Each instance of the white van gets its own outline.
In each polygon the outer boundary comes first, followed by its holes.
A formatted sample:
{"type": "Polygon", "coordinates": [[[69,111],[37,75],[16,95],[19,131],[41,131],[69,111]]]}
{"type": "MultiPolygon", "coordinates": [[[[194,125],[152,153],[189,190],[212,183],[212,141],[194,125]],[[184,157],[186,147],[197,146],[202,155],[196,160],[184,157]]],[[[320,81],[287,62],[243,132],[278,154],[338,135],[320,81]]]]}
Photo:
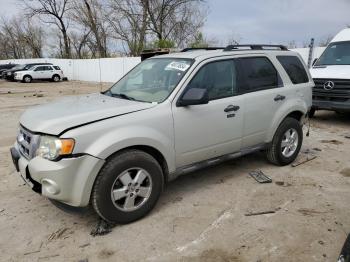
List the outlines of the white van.
{"type": "Polygon", "coordinates": [[[350,28],[341,31],[334,37],[320,57],[314,63],[310,71],[315,84],[313,91],[313,106],[309,116],[312,117],[316,110],[322,109],[323,110],[329,110],[339,112],[350,112],[350,28]]]}

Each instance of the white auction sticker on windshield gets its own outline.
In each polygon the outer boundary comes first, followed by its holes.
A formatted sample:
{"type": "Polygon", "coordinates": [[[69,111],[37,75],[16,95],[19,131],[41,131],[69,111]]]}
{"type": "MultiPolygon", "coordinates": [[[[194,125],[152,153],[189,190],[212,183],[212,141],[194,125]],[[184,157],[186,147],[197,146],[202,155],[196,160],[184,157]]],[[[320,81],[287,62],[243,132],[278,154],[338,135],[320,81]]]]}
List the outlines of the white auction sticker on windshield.
{"type": "Polygon", "coordinates": [[[174,70],[185,71],[189,68],[190,64],[189,66],[188,62],[178,62],[174,61],[172,62],[166,66],[165,70],[174,70]]]}

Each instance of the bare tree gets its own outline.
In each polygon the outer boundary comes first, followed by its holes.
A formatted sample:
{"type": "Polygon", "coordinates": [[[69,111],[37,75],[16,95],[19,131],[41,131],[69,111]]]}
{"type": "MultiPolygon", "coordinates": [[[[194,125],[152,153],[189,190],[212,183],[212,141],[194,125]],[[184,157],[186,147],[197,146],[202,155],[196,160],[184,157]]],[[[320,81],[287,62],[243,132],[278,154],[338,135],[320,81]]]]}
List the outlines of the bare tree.
{"type": "Polygon", "coordinates": [[[328,35],[328,36],[321,38],[318,42],[318,46],[322,47],[326,47],[330,42],[333,38],[333,36],[332,35],[328,35]]]}
{"type": "Polygon", "coordinates": [[[32,23],[32,21],[14,18],[10,20],[2,19],[0,29],[0,53],[1,58],[13,58],[17,59],[22,58],[32,58],[41,57],[42,53],[43,41],[43,30],[39,27],[32,23]]]}
{"type": "Polygon", "coordinates": [[[82,33],[74,32],[73,31],[70,35],[71,44],[75,52],[76,53],[72,56],[80,59],[92,57],[89,51],[87,50],[88,38],[91,32],[91,31],[85,28],[82,33]]]}
{"type": "Polygon", "coordinates": [[[109,5],[110,13],[106,17],[112,31],[112,37],[117,40],[121,40],[122,44],[126,43],[129,55],[133,56],[137,56],[140,54],[144,47],[146,39],[146,32],[148,24],[148,19],[147,0],[109,0],[109,5]]]}
{"type": "Polygon", "coordinates": [[[22,0],[24,3],[29,16],[31,17],[35,16],[39,16],[40,20],[45,23],[49,24],[53,24],[58,27],[62,35],[63,41],[64,50],[63,57],[66,58],[71,58],[71,53],[69,39],[67,30],[69,25],[69,18],[67,17],[67,13],[71,8],[71,0],[22,0]]]}
{"type": "Polygon", "coordinates": [[[205,16],[200,9],[201,0],[144,0],[148,13],[150,22],[149,27],[151,31],[155,34],[158,41],[161,42],[164,40],[176,41],[176,45],[179,47],[181,46],[190,39],[193,40],[193,38],[198,32],[203,25],[205,16]]]}
{"type": "MultiPolygon", "coordinates": [[[[98,57],[107,57],[107,24],[105,21],[105,12],[104,8],[105,8],[104,2],[97,0],[75,0],[74,5],[74,10],[73,14],[74,20],[78,23],[83,27],[88,29],[92,33],[88,35],[94,37],[94,43],[90,43],[91,46],[96,45],[93,49],[98,51],[98,57]]],[[[91,37],[89,40],[91,41],[91,37]]]]}

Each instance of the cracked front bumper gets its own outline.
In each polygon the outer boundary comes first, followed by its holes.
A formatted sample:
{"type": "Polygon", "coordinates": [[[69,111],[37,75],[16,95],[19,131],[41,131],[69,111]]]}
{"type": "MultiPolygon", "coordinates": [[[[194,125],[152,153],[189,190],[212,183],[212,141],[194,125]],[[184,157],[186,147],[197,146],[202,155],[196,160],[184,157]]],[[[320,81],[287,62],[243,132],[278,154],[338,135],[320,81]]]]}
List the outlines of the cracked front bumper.
{"type": "Polygon", "coordinates": [[[12,158],[17,171],[19,172],[23,180],[35,191],[42,194],[43,196],[60,201],[72,206],[87,206],[89,203],[91,191],[96,177],[100,169],[105,161],[90,155],[84,155],[77,157],[65,158],[55,162],[38,157],[29,160],[21,155],[15,145],[11,150],[12,158]]]}

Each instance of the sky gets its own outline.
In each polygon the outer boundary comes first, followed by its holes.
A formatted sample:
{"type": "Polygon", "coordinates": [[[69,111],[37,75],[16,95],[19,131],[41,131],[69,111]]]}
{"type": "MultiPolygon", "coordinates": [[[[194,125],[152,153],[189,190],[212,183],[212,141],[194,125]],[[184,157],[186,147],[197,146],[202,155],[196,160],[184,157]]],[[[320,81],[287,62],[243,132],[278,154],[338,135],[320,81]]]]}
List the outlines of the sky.
{"type": "Polygon", "coordinates": [[[208,38],[213,37],[220,41],[224,41],[232,36],[240,39],[240,43],[263,43],[286,44],[294,40],[299,46],[306,42],[310,42],[311,37],[315,38],[316,42],[329,36],[333,36],[339,31],[347,26],[350,22],[350,0],[207,0],[209,7],[209,14],[203,31],[208,38]]]}
{"type": "MultiPolygon", "coordinates": [[[[208,10],[208,16],[202,31],[209,40],[213,39],[220,44],[225,44],[231,38],[239,39],[241,44],[246,43],[286,44],[294,40],[300,46],[309,42],[312,37],[318,42],[330,36],[334,36],[337,32],[346,27],[350,22],[350,0],[205,0],[208,10]]],[[[10,16],[17,13],[19,9],[18,4],[18,0],[0,0],[0,15],[10,16]]]]}

